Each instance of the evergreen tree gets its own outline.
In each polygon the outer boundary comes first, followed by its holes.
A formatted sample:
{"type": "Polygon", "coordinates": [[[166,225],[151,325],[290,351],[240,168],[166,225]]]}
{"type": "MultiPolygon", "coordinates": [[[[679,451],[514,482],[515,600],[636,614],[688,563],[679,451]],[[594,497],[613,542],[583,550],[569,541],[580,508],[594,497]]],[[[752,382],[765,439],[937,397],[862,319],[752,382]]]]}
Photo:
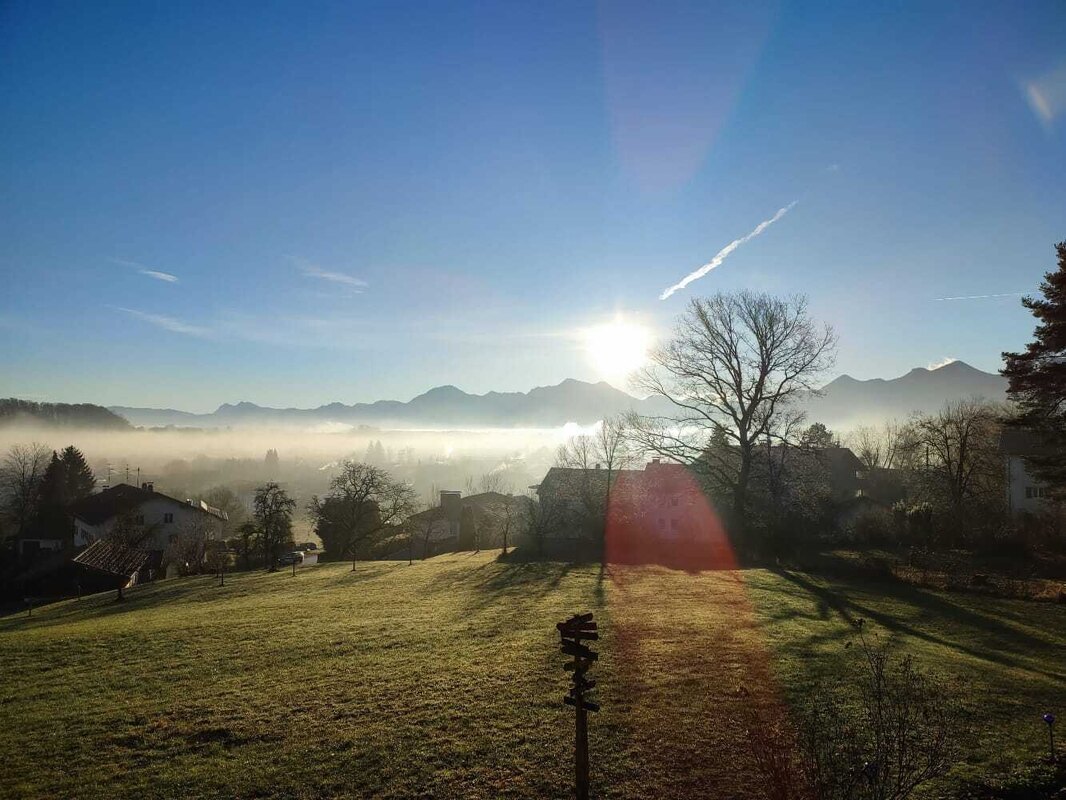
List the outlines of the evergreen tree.
{"type": "Polygon", "coordinates": [[[70,445],[63,450],[60,458],[63,468],[63,479],[64,483],[63,492],[65,501],[67,505],[91,494],[95,486],[95,477],[84,456],[76,447],[70,445]]]}
{"type": "Polygon", "coordinates": [[[815,422],[808,427],[803,433],[800,438],[800,442],[801,446],[811,449],[826,449],[834,446],[836,437],[823,423],[815,422]]]}
{"type": "Polygon", "coordinates": [[[1047,273],[1041,287],[1043,298],[1025,297],[1022,302],[1038,320],[1033,339],[1023,353],[1003,353],[1006,365],[1002,372],[1009,382],[1008,392],[1021,410],[1013,424],[1035,431],[1048,446],[1048,451],[1028,460],[1033,473],[1052,488],[1066,486],[1066,240],[1056,245],[1058,269],[1047,273]]]}
{"type": "Polygon", "coordinates": [[[68,446],[60,454],[54,451],[41,481],[40,500],[35,527],[40,536],[65,538],[72,533],[72,524],[68,509],[72,503],[91,494],[95,484],[95,478],[82,453],[73,446],[68,446]]]}

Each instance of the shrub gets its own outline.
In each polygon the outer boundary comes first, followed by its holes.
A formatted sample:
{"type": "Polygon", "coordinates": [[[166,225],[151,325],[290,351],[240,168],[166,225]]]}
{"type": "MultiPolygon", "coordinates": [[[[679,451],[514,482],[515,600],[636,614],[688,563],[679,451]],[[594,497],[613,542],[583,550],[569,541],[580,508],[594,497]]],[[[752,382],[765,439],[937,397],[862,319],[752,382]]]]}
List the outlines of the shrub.
{"type": "Polygon", "coordinates": [[[859,668],[815,692],[813,700],[799,710],[794,728],[790,730],[777,722],[749,728],[753,756],[765,780],[767,796],[779,800],[906,800],[917,788],[949,771],[957,748],[957,708],[945,688],[919,668],[911,655],[895,656],[883,645],[875,644],[864,634],[859,620],[859,668]],[[835,690],[842,681],[843,691],[835,690]]]}
{"type": "Polygon", "coordinates": [[[895,533],[892,513],[886,509],[877,507],[865,507],[858,511],[848,525],[848,538],[853,541],[861,543],[877,545],[885,545],[893,543],[895,539],[895,533]]]}

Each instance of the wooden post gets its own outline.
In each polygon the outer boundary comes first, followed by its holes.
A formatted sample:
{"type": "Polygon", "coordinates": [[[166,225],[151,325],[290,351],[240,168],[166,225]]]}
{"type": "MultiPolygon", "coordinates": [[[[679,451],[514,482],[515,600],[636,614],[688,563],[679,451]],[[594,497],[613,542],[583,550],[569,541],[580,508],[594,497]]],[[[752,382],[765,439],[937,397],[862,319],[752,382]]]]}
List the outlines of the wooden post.
{"type": "Polygon", "coordinates": [[[575,793],[577,800],[589,800],[589,773],[587,723],[587,711],[580,697],[579,691],[576,707],[575,774],[575,793]]]}
{"type": "Polygon", "coordinates": [[[292,562],[292,577],[295,577],[296,573],[296,562],[295,557],[292,562]]]}
{"type": "Polygon", "coordinates": [[[1042,720],[1048,725],[1049,738],[1050,758],[1052,762],[1056,762],[1056,758],[1054,742],[1054,726],[1056,719],[1054,714],[1050,712],[1043,714],[1042,720]]]}
{"type": "Polygon", "coordinates": [[[592,613],[574,616],[556,625],[561,637],[561,652],[574,659],[563,666],[564,670],[572,672],[572,685],[570,691],[563,699],[564,704],[575,707],[575,797],[579,800],[589,800],[588,711],[596,712],[600,709],[598,704],[585,698],[585,693],[595,688],[596,682],[586,678],[587,671],[599,655],[584,644],[582,640],[598,640],[598,635],[592,613]]]}

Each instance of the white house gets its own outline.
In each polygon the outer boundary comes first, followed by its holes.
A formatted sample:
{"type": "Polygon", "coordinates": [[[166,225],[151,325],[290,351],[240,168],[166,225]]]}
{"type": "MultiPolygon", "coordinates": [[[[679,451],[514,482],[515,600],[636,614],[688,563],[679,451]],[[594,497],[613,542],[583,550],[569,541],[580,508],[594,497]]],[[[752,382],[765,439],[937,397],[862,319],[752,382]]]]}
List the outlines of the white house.
{"type": "Polygon", "coordinates": [[[226,513],[201,501],[182,501],[154,491],[153,483],[144,483],[140,488],[127,484],[120,484],[80,500],[71,507],[74,526],[74,547],[82,547],[104,539],[120,520],[141,530],[146,535],[137,547],[147,551],[162,551],[185,529],[199,525],[207,525],[210,532],[217,536],[228,517],[226,513]]]}
{"type": "Polygon", "coordinates": [[[1045,498],[1050,495],[1048,487],[1032,475],[1026,464],[1025,458],[1040,455],[1045,446],[1035,434],[1027,430],[1008,428],[1001,434],[1000,449],[1006,459],[1008,503],[1011,513],[1016,514],[1025,512],[1034,513],[1040,511],[1043,506],[1045,498]]]}

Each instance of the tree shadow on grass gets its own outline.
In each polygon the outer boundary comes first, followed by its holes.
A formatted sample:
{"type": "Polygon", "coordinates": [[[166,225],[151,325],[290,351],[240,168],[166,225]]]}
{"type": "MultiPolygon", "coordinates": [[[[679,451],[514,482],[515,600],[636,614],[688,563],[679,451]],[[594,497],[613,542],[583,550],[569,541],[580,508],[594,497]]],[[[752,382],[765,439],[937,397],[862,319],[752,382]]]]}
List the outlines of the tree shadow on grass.
{"type": "MultiPolygon", "coordinates": [[[[88,619],[102,619],[170,606],[176,607],[230,600],[259,592],[267,588],[264,584],[269,583],[274,589],[273,581],[294,581],[284,588],[303,589],[299,580],[310,578],[299,571],[294,579],[286,569],[270,572],[257,570],[227,574],[225,584],[220,586],[215,575],[199,575],[147,583],[123,590],[123,601],[117,601],[115,589],[75,599],[68,599],[39,609],[29,616],[10,617],[0,620],[0,631],[47,627],[88,619]]],[[[324,584],[320,579],[306,585],[307,594],[332,590],[339,585],[351,585],[379,578],[392,570],[388,565],[367,564],[355,572],[342,571],[324,584]]]]}
{"type": "MultiPolygon", "coordinates": [[[[1003,622],[994,616],[955,603],[944,597],[912,586],[893,583],[877,584],[876,589],[886,599],[919,609],[936,619],[970,632],[973,638],[982,640],[983,646],[947,638],[926,628],[921,628],[883,611],[850,599],[837,590],[817,584],[801,573],[776,569],[775,574],[812,597],[816,603],[818,619],[827,620],[835,615],[850,625],[855,625],[859,619],[872,620],[885,629],[1007,667],[1024,670],[1057,681],[1066,680],[1066,674],[1038,668],[1010,654],[1020,652],[1032,653],[1055,646],[1049,640],[1035,636],[1003,622]]],[[[781,614],[772,609],[765,612],[772,622],[795,618],[796,614],[781,614]]],[[[778,588],[766,588],[766,592],[781,592],[778,588]]]]}

